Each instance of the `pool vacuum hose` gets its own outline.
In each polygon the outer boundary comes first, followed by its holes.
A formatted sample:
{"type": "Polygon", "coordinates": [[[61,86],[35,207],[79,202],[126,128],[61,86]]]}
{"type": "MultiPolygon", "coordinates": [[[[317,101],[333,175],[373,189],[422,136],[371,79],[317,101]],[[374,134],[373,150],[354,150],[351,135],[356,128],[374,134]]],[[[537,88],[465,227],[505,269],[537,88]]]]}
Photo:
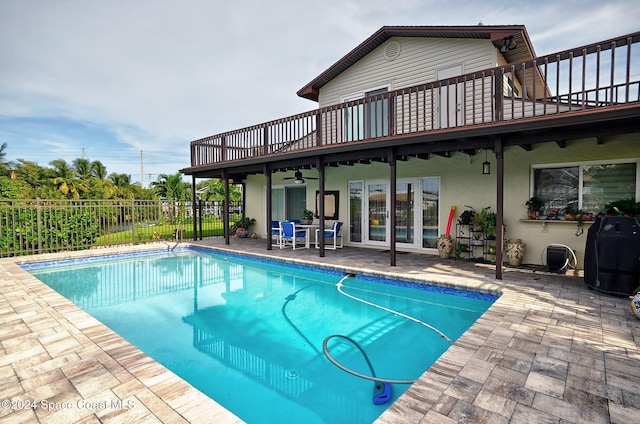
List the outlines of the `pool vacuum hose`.
{"type": "MultiPolygon", "coordinates": [[[[391,384],[412,384],[417,380],[401,380],[381,378],[377,377],[373,367],[364,349],[354,340],[344,335],[334,334],[325,338],[322,345],[324,354],[335,365],[339,368],[355,376],[369,380],[374,381],[373,403],[377,405],[386,403],[391,399],[392,393],[391,384]],[[359,373],[346,367],[338,362],[330,353],[327,346],[328,343],[331,338],[341,338],[350,342],[357,347],[364,357],[371,372],[371,376],[359,373]]],[[[427,327],[437,333],[451,344],[452,340],[439,330],[434,327],[415,318],[356,297],[346,293],[342,289],[344,280],[355,275],[347,274],[335,285],[340,293],[352,299],[386,311],[413,321],[427,327]]]]}

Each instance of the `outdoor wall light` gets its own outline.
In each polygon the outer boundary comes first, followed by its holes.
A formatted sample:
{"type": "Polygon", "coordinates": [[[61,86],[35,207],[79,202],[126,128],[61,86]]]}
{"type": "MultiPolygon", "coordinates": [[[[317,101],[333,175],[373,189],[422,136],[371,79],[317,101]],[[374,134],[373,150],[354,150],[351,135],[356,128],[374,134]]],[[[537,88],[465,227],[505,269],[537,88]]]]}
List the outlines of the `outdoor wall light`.
{"type": "Polygon", "coordinates": [[[487,151],[485,148],[485,160],[482,164],[482,174],[485,175],[489,175],[490,173],[490,163],[487,158],[487,151]]]}
{"type": "Polygon", "coordinates": [[[511,36],[503,38],[503,44],[500,48],[500,52],[505,53],[510,50],[512,50],[516,48],[517,44],[515,40],[514,41],[513,36],[511,36]]]}

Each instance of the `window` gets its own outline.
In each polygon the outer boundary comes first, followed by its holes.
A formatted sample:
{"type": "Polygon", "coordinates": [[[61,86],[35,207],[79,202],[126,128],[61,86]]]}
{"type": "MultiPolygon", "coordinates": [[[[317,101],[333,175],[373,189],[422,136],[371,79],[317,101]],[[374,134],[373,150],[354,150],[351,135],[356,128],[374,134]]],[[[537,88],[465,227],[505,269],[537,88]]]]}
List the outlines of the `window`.
{"type": "MultiPolygon", "coordinates": [[[[369,99],[357,104],[344,109],[344,136],[347,141],[355,141],[370,138],[384,137],[389,135],[389,98],[382,98],[375,100],[369,99]]],[[[350,96],[344,99],[345,102],[371,97],[383,94],[387,92],[389,88],[386,87],[350,96]]]]}
{"type": "Polygon", "coordinates": [[[568,206],[596,214],[605,210],[605,205],[615,200],[630,198],[636,199],[637,187],[637,162],[630,163],[611,163],[589,164],[549,167],[536,166],[533,170],[533,195],[545,202],[544,212],[555,209],[563,209],[568,206]]]}
{"type": "Polygon", "coordinates": [[[272,193],[272,219],[280,221],[291,219],[301,219],[303,216],[303,212],[306,207],[306,187],[293,186],[287,187],[289,186],[281,188],[273,188],[272,193]]]}

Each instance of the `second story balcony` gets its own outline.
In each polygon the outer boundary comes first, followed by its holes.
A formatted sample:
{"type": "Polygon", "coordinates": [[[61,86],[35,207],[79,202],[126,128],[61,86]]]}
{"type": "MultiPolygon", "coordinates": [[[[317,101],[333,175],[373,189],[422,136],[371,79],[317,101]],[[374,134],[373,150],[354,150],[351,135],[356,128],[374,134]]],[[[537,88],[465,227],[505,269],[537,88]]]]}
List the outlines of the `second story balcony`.
{"type": "Polygon", "coordinates": [[[638,51],[640,32],[520,62],[369,96],[358,100],[339,104],[191,141],[191,167],[183,171],[194,175],[205,169],[220,169],[298,157],[309,157],[323,153],[422,143],[436,141],[440,143],[482,135],[494,135],[559,127],[570,121],[575,125],[585,122],[611,122],[619,119],[626,125],[640,126],[638,119],[640,107],[640,58],[638,51]]]}

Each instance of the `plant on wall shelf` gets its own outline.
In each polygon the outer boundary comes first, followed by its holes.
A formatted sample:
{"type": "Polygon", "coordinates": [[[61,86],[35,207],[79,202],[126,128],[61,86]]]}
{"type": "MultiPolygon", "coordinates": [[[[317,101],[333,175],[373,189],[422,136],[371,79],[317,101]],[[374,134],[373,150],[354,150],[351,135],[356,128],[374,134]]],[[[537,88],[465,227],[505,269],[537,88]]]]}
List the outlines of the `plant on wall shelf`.
{"type": "Polygon", "coordinates": [[[545,204],[544,201],[534,196],[524,203],[527,207],[529,219],[537,219],[541,211],[545,204]]]}
{"type": "Polygon", "coordinates": [[[568,204],[564,209],[564,214],[565,220],[570,221],[574,221],[578,212],[577,208],[571,204],[568,204]]]}

